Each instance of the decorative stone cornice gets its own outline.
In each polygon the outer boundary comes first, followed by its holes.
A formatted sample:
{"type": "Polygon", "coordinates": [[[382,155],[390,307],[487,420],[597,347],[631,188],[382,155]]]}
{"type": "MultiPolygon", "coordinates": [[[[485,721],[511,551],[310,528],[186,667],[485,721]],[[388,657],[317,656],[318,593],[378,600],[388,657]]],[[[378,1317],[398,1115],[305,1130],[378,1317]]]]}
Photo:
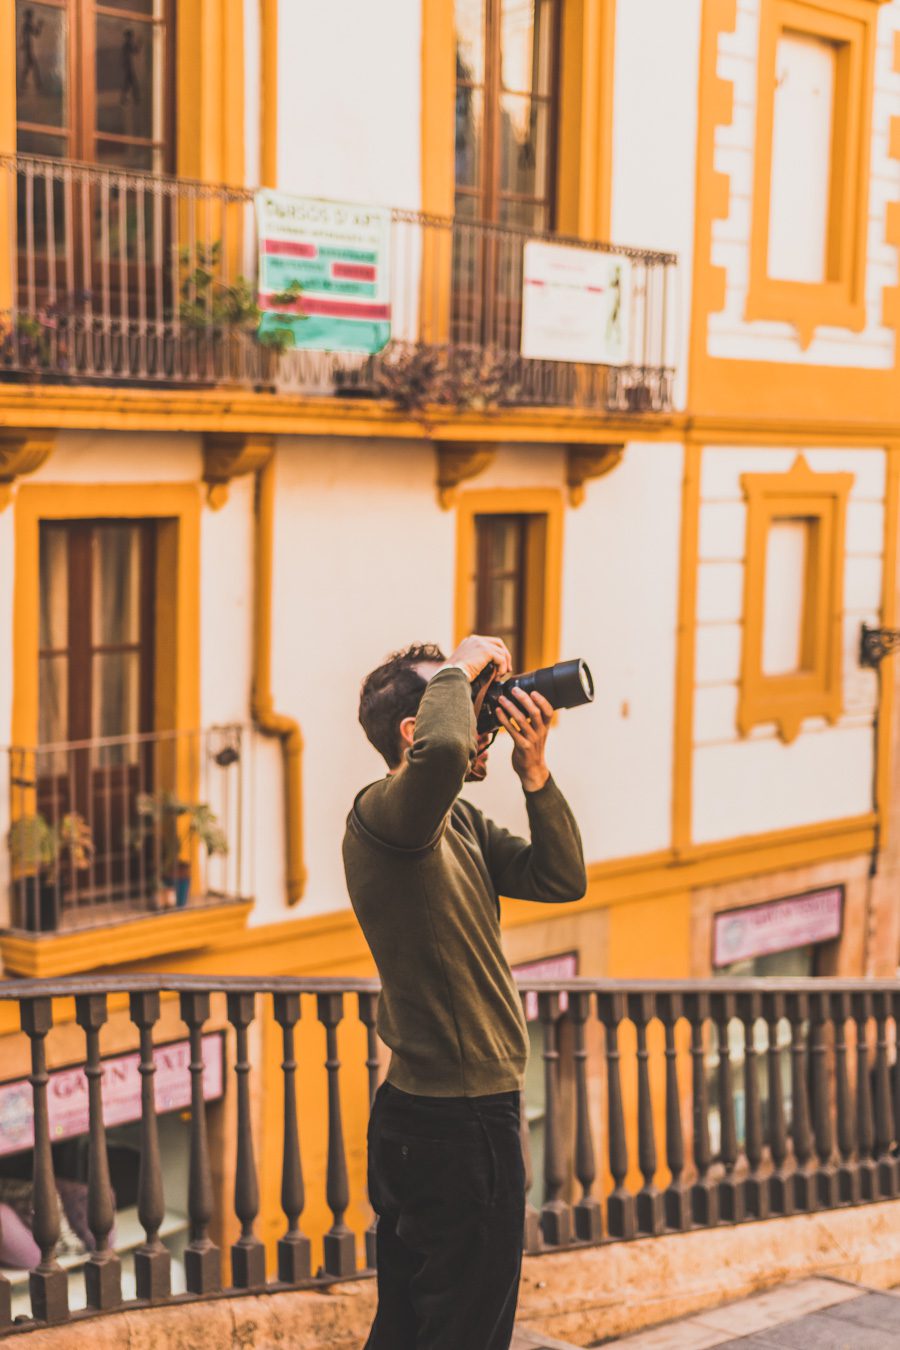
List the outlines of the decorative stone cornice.
{"type": "Polygon", "coordinates": [[[207,486],[207,500],[213,510],[219,510],[227,501],[229,484],[234,478],[256,472],[266,464],[274,451],[275,439],[273,435],[262,433],[238,433],[208,432],[203,435],[203,479],[207,486]]]}
{"type": "Polygon", "coordinates": [[[590,445],[575,444],[567,447],[567,458],[566,469],[570,505],[574,508],[580,507],[585,498],[585,481],[601,477],[612,471],[622,460],[625,448],[624,444],[590,445]]]}
{"type": "Polygon", "coordinates": [[[459,484],[480,474],[492,463],[496,450],[495,444],[480,442],[441,442],[435,442],[437,461],[437,480],[438,500],[442,509],[447,510],[454,504],[459,484]]]}
{"type": "Polygon", "coordinates": [[[52,430],[33,430],[10,428],[0,428],[0,512],[8,505],[12,498],[12,486],[18,478],[32,473],[44,463],[53,449],[56,433],[52,430]]]}

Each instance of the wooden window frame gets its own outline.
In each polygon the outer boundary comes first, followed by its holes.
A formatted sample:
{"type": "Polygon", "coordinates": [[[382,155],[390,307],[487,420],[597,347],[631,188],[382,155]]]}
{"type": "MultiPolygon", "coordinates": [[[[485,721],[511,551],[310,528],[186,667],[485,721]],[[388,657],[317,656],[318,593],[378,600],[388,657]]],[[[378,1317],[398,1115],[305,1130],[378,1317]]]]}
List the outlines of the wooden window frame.
{"type": "Polygon", "coordinates": [[[741,681],[737,723],[742,736],[747,736],[756,725],[774,723],[782,740],[788,745],[797,737],[805,718],[822,717],[832,724],[840,717],[843,706],[842,634],[847,501],[855,478],[852,473],[814,473],[801,454],[788,473],[741,475],[741,484],[747,505],[741,681]],[[767,550],[769,530],[774,521],[790,517],[815,520],[817,531],[815,555],[808,562],[805,589],[803,642],[809,667],[795,673],[768,675],[763,671],[767,550]]]}
{"type": "Polygon", "coordinates": [[[523,640],[523,667],[527,670],[559,661],[564,503],[562,493],[551,489],[485,489],[461,493],[457,502],[457,530],[455,636],[457,642],[474,629],[471,580],[476,572],[476,517],[487,515],[516,515],[530,518],[526,539],[523,640]]]}
{"type": "Polygon", "coordinates": [[[763,4],[760,23],[754,177],[750,253],[750,274],[745,313],[746,321],[773,320],[791,323],[804,350],[808,347],[818,326],[827,325],[858,332],[866,328],[866,280],[870,158],[877,14],[881,0],[769,0],[763,4]],[[826,276],[820,283],[772,279],[768,273],[772,162],[778,43],[787,32],[835,44],[838,48],[834,101],[826,248],[826,276]]]}

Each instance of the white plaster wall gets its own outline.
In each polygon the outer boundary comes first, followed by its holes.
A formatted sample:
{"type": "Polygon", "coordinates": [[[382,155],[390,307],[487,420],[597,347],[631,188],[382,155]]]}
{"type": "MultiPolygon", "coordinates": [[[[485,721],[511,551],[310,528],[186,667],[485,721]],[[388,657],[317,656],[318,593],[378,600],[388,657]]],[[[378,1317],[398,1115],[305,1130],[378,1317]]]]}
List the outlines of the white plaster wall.
{"type": "Polygon", "coordinates": [[[27,478],[27,482],[93,484],[199,482],[202,475],[201,437],[197,435],[174,433],[111,432],[89,430],[85,431],[62,431],[58,433],[53,451],[42,467],[27,478]]]}
{"type": "Polygon", "coordinates": [[[888,157],[888,123],[900,106],[900,75],[893,70],[894,37],[900,29],[900,0],[882,6],[878,19],[869,199],[868,254],[865,292],[867,324],[861,333],[825,326],[818,328],[807,350],[802,350],[791,324],[769,321],[746,322],[744,316],[749,280],[749,259],[756,120],[757,66],[760,0],[738,0],[736,31],[720,35],[717,67],[719,76],[734,83],[734,115],[731,124],[716,128],[715,167],[730,179],[730,207],[727,219],[713,221],[712,261],[727,271],[726,300],[724,311],[709,316],[708,349],[711,356],[729,359],[777,361],[804,364],[890,370],[894,365],[895,333],[882,322],[882,289],[897,284],[898,250],[885,241],[886,203],[900,199],[900,162],[888,157]]]}
{"type": "Polygon", "coordinates": [[[675,393],[676,407],[684,407],[686,384],[686,358],[690,317],[687,299],[691,290],[696,172],[697,111],[701,0],[628,0],[617,5],[613,134],[611,239],[619,243],[676,252],[679,256],[675,303],[671,310],[674,363],[678,369],[675,393]]]}
{"type": "Polygon", "coordinates": [[[283,0],[279,6],[278,157],[278,188],[297,194],[417,209],[421,201],[420,149],[422,0],[328,0],[283,0]]]}
{"type": "Polygon", "coordinates": [[[854,482],[848,505],[844,608],[844,713],[833,727],[820,718],[806,719],[798,737],[789,747],[782,743],[773,724],[756,726],[745,740],[738,737],[737,722],[742,637],[746,509],[739,481],[742,472],[787,473],[797,456],[794,449],[708,447],[702,456],[694,720],[694,839],[705,842],[861,814],[871,810],[875,714],[877,709],[877,676],[857,664],[861,622],[877,623],[881,605],[885,475],[885,454],[879,450],[820,449],[803,452],[814,472],[853,472],[854,482]]]}

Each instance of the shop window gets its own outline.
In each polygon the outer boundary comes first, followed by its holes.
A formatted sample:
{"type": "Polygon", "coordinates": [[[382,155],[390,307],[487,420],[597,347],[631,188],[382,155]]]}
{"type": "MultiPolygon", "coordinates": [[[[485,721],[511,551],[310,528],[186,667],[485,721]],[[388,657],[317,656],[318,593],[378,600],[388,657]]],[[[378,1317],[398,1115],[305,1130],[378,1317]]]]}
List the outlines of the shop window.
{"type": "Polygon", "coordinates": [[[525,491],[463,494],[458,505],[458,563],[457,628],[459,636],[472,631],[500,637],[511,651],[514,669],[526,670],[558,660],[559,598],[562,508],[559,494],[525,491]]]}
{"type": "Polygon", "coordinates": [[[834,723],[842,711],[842,677],[841,660],[846,501],[853,481],[852,474],[813,474],[801,455],[788,474],[746,474],[741,479],[747,506],[742,669],[738,718],[740,733],[747,736],[756,724],[774,723],[786,744],[795,738],[805,717],[824,717],[834,723]]]}
{"type": "Polygon", "coordinates": [[[865,277],[868,198],[867,188],[877,5],[869,0],[773,0],[763,7],[760,31],[755,173],[747,320],[784,320],[795,326],[802,346],[807,347],[817,326],[827,324],[859,331],[865,326],[865,277]]]}

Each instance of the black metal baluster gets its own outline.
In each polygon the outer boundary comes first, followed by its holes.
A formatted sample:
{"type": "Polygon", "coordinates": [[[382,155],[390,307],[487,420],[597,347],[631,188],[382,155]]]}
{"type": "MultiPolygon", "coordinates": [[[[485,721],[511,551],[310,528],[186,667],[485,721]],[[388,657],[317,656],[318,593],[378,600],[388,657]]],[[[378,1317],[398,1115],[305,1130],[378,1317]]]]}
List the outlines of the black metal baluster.
{"type": "Polygon", "coordinates": [[[859,1171],[855,1157],[855,1123],[849,1083],[846,1025],[852,1013],[852,1001],[849,993],[840,993],[833,996],[835,1036],[837,1135],[840,1158],[838,1166],[838,1191],[840,1204],[857,1204],[860,1199],[860,1184],[859,1171]]]}
{"type": "Polygon", "coordinates": [[[655,1137],[647,1042],[647,1026],[656,1014],[652,994],[635,994],[628,997],[629,1016],[636,1029],[637,1047],[638,1156],[638,1163],[643,1179],[643,1184],[636,1198],[637,1227],[639,1232],[654,1235],[660,1233],[664,1226],[663,1199],[655,1181],[658,1163],[655,1137]]]}
{"type": "Polygon", "coordinates": [[[235,1074],[237,1094],[237,1137],[234,1194],[234,1208],[241,1225],[241,1235],[231,1248],[232,1286],[236,1288],[253,1288],[266,1285],[265,1246],[254,1232],[254,1224],[259,1211],[259,1189],[253,1142],[249,1081],[250,1067],[248,1045],[248,1028],[255,1015],[255,996],[251,993],[227,993],[227,1018],[235,1028],[236,1042],[235,1074]]]}
{"type": "Polygon", "coordinates": [[[575,1234],[579,1240],[591,1243],[597,1243],[602,1235],[602,1212],[600,1204],[592,1193],[596,1175],[596,1161],[591,1126],[587,1076],[586,1022],[590,1012],[591,1001],[589,993],[569,993],[569,1016],[574,1028],[574,1057],[576,1101],[575,1174],[583,1192],[574,1207],[575,1234]]]}
{"type": "Polygon", "coordinates": [[[666,1066],[666,1161],[671,1174],[671,1181],[664,1193],[664,1208],[666,1224],[671,1229],[684,1232],[691,1227],[692,1219],[689,1190],[683,1180],[685,1153],[681,1112],[681,1098],[678,1077],[676,1035],[677,1023],[683,1015],[682,995],[673,993],[662,993],[657,996],[657,1011],[664,1025],[666,1066]]]}
{"type": "Polygon", "coordinates": [[[789,1215],[793,1213],[793,1191],[790,1176],[785,1169],[787,1146],[782,1069],[782,1054],[779,1042],[779,1024],[784,1016],[784,996],[779,993],[765,995],[763,1005],[768,1026],[769,1044],[767,1057],[768,1113],[768,1138],[773,1170],[769,1178],[769,1191],[770,1211],[777,1215],[789,1215]]]}
{"type": "Polygon", "coordinates": [[[608,1129],[609,1165],[615,1186],[607,1202],[607,1228],[610,1236],[629,1239],[636,1235],[636,1217],[635,1200],[625,1186],[628,1169],[628,1154],[621,1086],[620,1057],[618,1046],[618,1027],[626,1015],[624,995],[601,992],[598,996],[598,1014],[605,1027],[605,1048],[607,1071],[608,1129]]]}
{"type": "Polygon", "coordinates": [[[221,1287],[221,1253],[210,1238],[208,1232],[213,1212],[213,1195],[203,1087],[203,1053],[202,1028],[210,1013],[210,998],[208,993],[182,992],[180,996],[180,1015],[189,1029],[191,1090],[191,1128],[188,1197],[188,1210],[190,1225],[190,1240],[184,1251],[186,1284],[188,1292],[202,1295],[219,1291],[221,1287]]]}
{"type": "Polygon", "coordinates": [[[766,1218],[769,1212],[769,1192],[767,1180],[762,1173],[763,1137],[759,1079],[759,1056],[755,1039],[756,1026],[762,1014],[762,999],[759,993],[740,994],[737,1001],[738,1013],[743,1023],[744,1033],[745,1148],[748,1166],[748,1174],[744,1182],[744,1210],[749,1217],[761,1219],[766,1218]]]}
{"type": "Polygon", "coordinates": [[[696,1176],[691,1188],[692,1210],[695,1223],[702,1226],[715,1226],[719,1221],[718,1191],[716,1183],[710,1178],[711,1154],[709,1131],[709,1110],[705,1060],[704,1027],[710,1011],[709,995],[703,993],[687,995],[686,1009],[691,1029],[693,1120],[693,1154],[696,1176]]]}
{"type": "Polygon", "coordinates": [[[816,1179],[818,1204],[820,1208],[833,1209],[838,1205],[838,1177],[834,1162],[834,1137],[831,1114],[828,1066],[828,1048],[826,1042],[826,1029],[831,1017],[831,998],[828,993],[813,994],[811,1006],[812,1026],[812,1098],[813,1126],[818,1164],[816,1179]]]}
{"type": "Polygon", "coordinates": [[[895,994],[892,998],[892,1011],[895,1033],[895,1062],[893,1072],[893,1114],[895,1143],[897,1155],[895,1159],[896,1183],[898,1194],[900,1194],[900,994],[895,994]]]}
{"type": "Polygon", "coordinates": [[[725,1176],[720,1180],[718,1189],[720,1218],[727,1222],[741,1222],[745,1215],[743,1182],[735,1175],[738,1152],[734,1104],[734,1091],[729,1033],[730,1023],[738,1011],[735,994],[725,993],[713,996],[713,1009],[717,1031],[718,1049],[717,1079],[720,1117],[720,1156],[725,1169],[725,1176]]]}
{"type": "Polygon", "coordinates": [[[892,1151],[893,1139],[890,1074],[888,1062],[887,1022],[891,1009],[891,994],[877,991],[874,995],[874,1007],[877,1031],[875,1074],[875,1148],[877,1156],[877,1192],[884,1200],[896,1196],[896,1166],[892,1151]]]}
{"type": "Polygon", "coordinates": [[[333,1216],[333,1225],[324,1238],[324,1272],[339,1277],[351,1276],[356,1270],[355,1237],[343,1219],[349,1203],[349,1187],[342,1125],[339,1076],[340,1066],[337,1050],[337,1028],[343,1016],[343,994],[335,993],[317,995],[318,1017],[325,1027],[327,1052],[326,1065],[328,1077],[328,1146],[326,1192],[327,1202],[333,1216]]]}
{"type": "MultiPolygon", "coordinates": [[[[378,995],[364,992],[358,995],[359,1016],[366,1028],[367,1042],[367,1051],[366,1066],[368,1079],[369,1107],[371,1112],[378,1086],[379,1065],[376,1028],[378,995]]],[[[366,1265],[370,1269],[375,1269],[377,1258],[377,1216],[373,1214],[373,1220],[365,1234],[366,1265]]]]}
{"type": "Polygon", "coordinates": [[[88,1081],[89,1113],[88,1224],[94,1240],[94,1248],[84,1268],[87,1302],[89,1308],[105,1311],[118,1306],[122,1302],[120,1257],[109,1247],[109,1239],[114,1221],[115,1207],[110,1178],[102,1100],[102,1071],[99,1039],[100,1027],[108,1020],[106,994],[83,994],[76,997],[76,1020],[85,1032],[86,1044],[85,1073],[88,1081]]]}
{"type": "Polygon", "coordinates": [[[40,1264],[28,1275],[33,1318],[48,1323],[58,1323],[68,1319],[68,1283],[66,1274],[57,1261],[55,1252],[60,1233],[59,1205],[55,1182],[51,1147],[47,1093],[49,1077],[46,1065],[45,1038],[52,1025],[52,1001],[48,998],[24,999],[20,1004],[20,1026],[30,1040],[34,1123],[33,1168],[33,1212],[32,1233],[41,1255],[40,1264]]]}
{"type": "Polygon", "coordinates": [[[853,996],[853,1006],[857,1032],[857,1052],[856,1115],[860,1196],[864,1202],[878,1199],[877,1167],[873,1157],[874,1143],[874,1129],[871,1084],[869,1074],[867,1032],[869,1020],[872,1014],[872,995],[866,992],[856,992],[853,996]]]}
{"type": "Polygon", "coordinates": [[[296,1091],[295,1027],[301,1016],[299,993],[276,993],[273,997],[274,1017],[282,1029],[283,1051],[282,1069],[284,1096],[283,1121],[283,1150],[281,1204],[288,1223],[287,1232],[278,1242],[278,1279],[284,1283],[297,1284],[311,1277],[311,1247],[309,1239],[299,1229],[299,1220],[305,1205],[305,1192],[300,1149],[296,1091]]]}
{"type": "Polygon", "coordinates": [[[141,1144],[138,1185],[138,1218],[145,1232],[145,1241],[135,1250],[134,1261],[137,1298],[157,1302],[171,1294],[171,1256],[158,1235],[165,1216],[165,1208],[155,1095],[155,1079],[156,1069],[153,1046],[153,1028],[160,1016],[160,997],[157,991],[139,991],[130,993],[130,1016],[139,1031],[140,1042],[141,1108],[141,1144]]]}
{"type": "Polygon", "coordinates": [[[813,1144],[810,1122],[806,1045],[806,1027],[809,1017],[809,999],[807,994],[788,994],[787,1005],[792,1032],[791,1051],[791,1083],[792,1099],[791,1136],[796,1167],[793,1176],[793,1193],[795,1210],[811,1211],[817,1208],[817,1198],[815,1170],[811,1164],[813,1144]]]}
{"type": "Polygon", "coordinates": [[[539,1015],[543,1029],[543,1045],[545,1109],[544,1152],[544,1200],[541,1210],[541,1227],[545,1243],[555,1246],[569,1245],[572,1238],[572,1215],[570,1205],[562,1198],[566,1179],[566,1169],[561,1122],[560,1056],[558,1046],[558,1026],[560,1015],[560,994],[541,992],[538,997],[539,1015]]]}

